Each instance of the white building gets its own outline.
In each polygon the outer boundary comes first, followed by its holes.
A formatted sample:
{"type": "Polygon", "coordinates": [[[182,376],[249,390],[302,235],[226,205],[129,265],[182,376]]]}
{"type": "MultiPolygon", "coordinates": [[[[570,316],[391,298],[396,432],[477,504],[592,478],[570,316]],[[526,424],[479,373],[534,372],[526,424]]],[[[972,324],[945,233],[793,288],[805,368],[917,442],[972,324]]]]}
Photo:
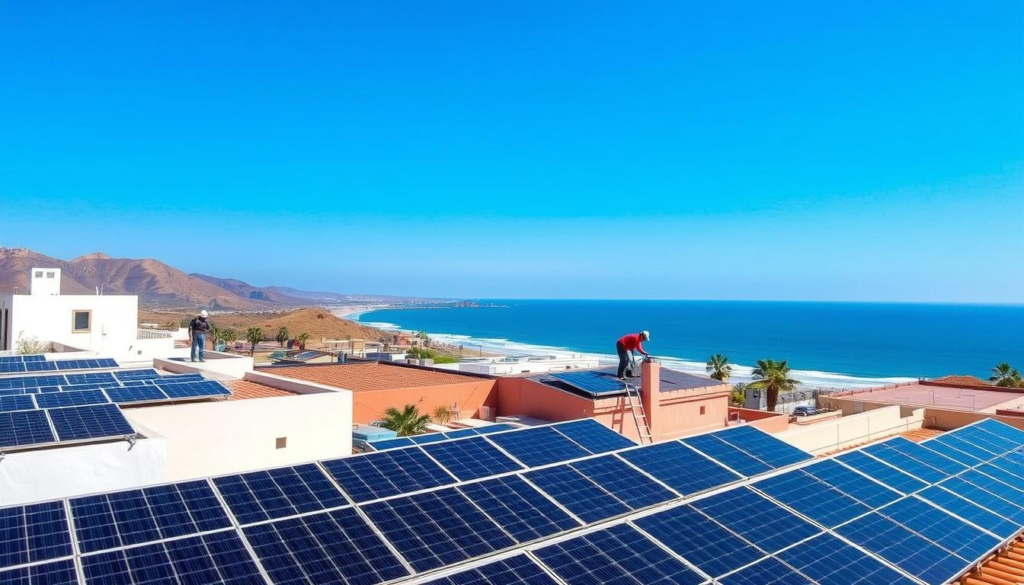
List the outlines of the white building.
{"type": "Polygon", "coordinates": [[[11,294],[0,294],[0,351],[16,349],[18,341],[34,339],[49,344],[53,351],[83,351],[114,358],[120,363],[142,362],[173,353],[174,343],[170,332],[147,330],[140,331],[137,325],[138,315],[138,297],[134,295],[60,295],[61,270],[56,268],[32,268],[30,276],[30,291],[29,295],[11,294]]]}
{"type": "Polygon", "coordinates": [[[533,374],[579,369],[591,369],[599,366],[599,358],[580,354],[565,354],[563,355],[528,355],[472,358],[463,358],[459,363],[445,364],[435,364],[433,367],[471,373],[498,376],[533,374]]]}

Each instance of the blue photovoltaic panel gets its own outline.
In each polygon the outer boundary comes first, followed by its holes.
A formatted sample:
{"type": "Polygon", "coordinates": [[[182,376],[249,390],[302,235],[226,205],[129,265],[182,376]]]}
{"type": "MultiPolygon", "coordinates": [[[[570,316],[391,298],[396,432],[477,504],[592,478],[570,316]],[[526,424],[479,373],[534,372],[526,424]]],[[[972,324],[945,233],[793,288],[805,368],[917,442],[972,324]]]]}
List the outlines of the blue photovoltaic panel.
{"type": "Polygon", "coordinates": [[[430,581],[431,585],[554,585],[558,583],[527,556],[522,554],[506,559],[497,561],[445,577],[430,581]]]}
{"type": "Polygon", "coordinates": [[[1008,519],[1019,526],[1024,524],[1024,508],[1013,501],[1005,499],[975,484],[954,476],[938,485],[988,510],[1008,519]]]}
{"type": "Polygon", "coordinates": [[[393,450],[320,462],[354,502],[362,502],[438,486],[455,483],[456,479],[425,454],[417,448],[393,450]]]}
{"type": "Polygon", "coordinates": [[[120,381],[147,379],[155,379],[160,377],[160,374],[154,369],[142,369],[138,370],[125,370],[112,373],[116,379],[120,381]]]}
{"type": "Polygon", "coordinates": [[[742,538],[711,520],[691,507],[684,505],[638,519],[634,521],[641,529],[696,566],[713,577],[716,577],[755,561],[765,555],[742,538]]]}
{"type": "Polygon", "coordinates": [[[910,496],[878,510],[879,513],[904,526],[948,550],[969,561],[976,560],[1001,542],[993,536],[965,523],[958,519],[915,497],[910,496]]]}
{"type": "Polygon", "coordinates": [[[694,502],[692,506],[743,537],[768,553],[772,553],[818,533],[819,529],[745,487],[740,487],[694,502]]]}
{"type": "Polygon", "coordinates": [[[473,506],[467,498],[455,489],[449,488],[363,505],[362,509],[401,555],[418,571],[425,571],[498,551],[517,544],[498,525],[473,506]]]}
{"type": "Polygon", "coordinates": [[[990,463],[979,466],[979,470],[994,476],[998,479],[1005,481],[1012,476],[1014,479],[1014,483],[1024,483],[1024,463],[1016,460],[1010,457],[1005,456],[999,458],[993,459],[990,463]]]}
{"type": "Polygon", "coordinates": [[[0,568],[48,560],[72,555],[72,550],[69,529],[62,501],[55,501],[25,506],[17,506],[0,509],[0,568]]]}
{"type": "Polygon", "coordinates": [[[1004,499],[1012,501],[1016,503],[1024,500],[1024,491],[1019,490],[1010,485],[991,476],[972,469],[958,477],[982,488],[1004,499]]]}
{"type": "Polygon", "coordinates": [[[24,362],[23,356],[18,355],[16,356],[0,356],[0,364],[11,363],[20,363],[24,362]]]}
{"type": "Polygon", "coordinates": [[[871,508],[820,481],[813,476],[799,470],[793,470],[758,482],[754,485],[757,489],[826,527],[832,528],[870,511],[871,508]]]}
{"type": "Polygon", "coordinates": [[[369,443],[375,451],[382,451],[395,448],[411,446],[415,444],[413,441],[405,437],[397,437],[399,438],[388,439],[376,441],[372,441],[369,443]]]}
{"type": "Polygon", "coordinates": [[[60,441],[71,441],[132,435],[135,431],[116,405],[110,404],[50,409],[46,411],[52,422],[60,441]]]}
{"type": "Polygon", "coordinates": [[[900,493],[853,470],[832,460],[823,460],[807,467],[802,470],[844,493],[862,502],[872,508],[876,508],[901,498],[900,493]]]}
{"type": "Polygon", "coordinates": [[[28,410],[32,410],[36,408],[32,395],[28,394],[21,394],[19,395],[0,396],[0,412],[11,412],[28,410]]]}
{"type": "Polygon", "coordinates": [[[53,362],[47,362],[25,362],[24,366],[26,372],[30,372],[53,371],[57,369],[53,362]]]}
{"type": "Polygon", "coordinates": [[[44,409],[83,406],[98,404],[104,404],[110,402],[107,396],[102,390],[84,390],[78,391],[40,394],[36,394],[35,399],[38,407],[44,409]]]}
{"type": "Polygon", "coordinates": [[[834,458],[838,461],[884,484],[905,494],[911,493],[927,487],[926,483],[901,471],[897,468],[873,458],[860,451],[853,451],[834,458]]]}
{"type": "Polygon", "coordinates": [[[610,393],[625,392],[625,384],[614,375],[606,372],[594,371],[581,371],[579,372],[571,372],[551,374],[551,377],[588,393],[596,395],[610,393]]]}
{"type": "Polygon", "coordinates": [[[446,440],[465,438],[477,436],[478,434],[474,429],[470,429],[462,429],[441,433],[446,440]]]}
{"type": "Polygon", "coordinates": [[[1004,539],[1014,535],[1019,529],[1018,525],[989,510],[951,492],[936,486],[932,486],[920,492],[916,495],[937,505],[955,515],[984,528],[1004,539]]]}
{"type": "Polygon", "coordinates": [[[720,580],[723,585],[805,585],[811,582],[792,569],[773,557],[769,557],[757,563],[734,573],[720,580]]]}
{"type": "Polygon", "coordinates": [[[44,354],[26,354],[19,356],[24,362],[42,362],[46,359],[44,354]]]}
{"type": "Polygon", "coordinates": [[[223,395],[229,395],[230,391],[221,383],[213,381],[203,381],[201,382],[194,382],[174,383],[158,382],[153,384],[158,388],[164,392],[169,398],[174,399],[205,397],[223,395]]]}
{"type": "Polygon", "coordinates": [[[522,466],[504,454],[481,436],[470,439],[455,441],[449,441],[433,444],[424,445],[422,449],[459,479],[465,481],[513,471],[521,470],[522,466]]]}
{"type": "Polygon", "coordinates": [[[74,520],[76,537],[81,552],[92,552],[230,527],[231,523],[208,483],[203,480],[70,499],[70,506],[74,520]]]}
{"type": "Polygon", "coordinates": [[[82,569],[88,583],[171,583],[253,585],[265,583],[255,563],[236,532],[227,531],[122,550],[117,550],[91,556],[82,557],[82,569]]]}
{"type": "Polygon", "coordinates": [[[352,507],[338,510],[245,527],[243,532],[272,581],[276,583],[379,583],[403,577],[409,574],[398,559],[352,507]]]}
{"type": "Polygon", "coordinates": [[[1006,424],[990,418],[987,418],[974,425],[987,432],[1002,437],[1015,443],[1019,446],[1024,446],[1024,431],[1010,426],[1006,424]]]}
{"type": "Polygon", "coordinates": [[[566,436],[592,453],[604,453],[637,445],[636,443],[592,419],[587,419],[555,425],[553,429],[566,436]]]}
{"type": "Polygon", "coordinates": [[[167,400],[167,396],[160,390],[154,386],[138,386],[134,387],[110,388],[105,390],[111,401],[118,404],[138,402],[167,400]]]}
{"type": "Polygon", "coordinates": [[[907,578],[888,566],[828,533],[824,533],[796,546],[779,553],[778,557],[817,583],[824,585],[872,585],[882,583],[889,585],[914,585],[915,581],[907,578]]]}
{"type": "Polygon", "coordinates": [[[568,460],[586,456],[590,453],[550,427],[539,427],[516,432],[495,434],[486,437],[504,450],[529,467],[534,467],[568,460]]]}
{"type": "Polygon", "coordinates": [[[877,446],[898,451],[948,475],[954,475],[966,470],[967,466],[935,452],[902,437],[898,437],[877,446]]]}
{"type": "Polygon", "coordinates": [[[552,497],[560,504],[585,522],[590,523],[630,512],[630,507],[588,479],[583,475],[568,465],[560,465],[525,473],[526,478],[552,497]]]}
{"type": "Polygon", "coordinates": [[[45,412],[40,410],[0,413],[0,448],[23,446],[56,442],[45,412]]]}
{"type": "Polygon", "coordinates": [[[292,467],[247,473],[224,477],[215,478],[214,483],[240,524],[245,524],[343,506],[349,503],[314,463],[292,467]]]}
{"type": "Polygon", "coordinates": [[[631,508],[638,509],[673,499],[676,495],[614,455],[607,455],[596,458],[584,460],[569,465],[631,508]]]}
{"type": "Polygon", "coordinates": [[[0,572],[0,582],[13,585],[78,585],[77,571],[73,560],[69,559],[0,572]]]}
{"type": "Polygon", "coordinates": [[[479,427],[475,427],[476,432],[483,435],[511,430],[515,430],[519,427],[510,424],[501,423],[497,424],[493,424],[479,427]]]}
{"type": "Polygon", "coordinates": [[[987,461],[999,455],[1002,451],[993,446],[989,448],[982,447],[975,443],[964,439],[956,432],[950,432],[929,440],[921,444],[927,447],[932,447],[933,444],[939,444],[949,446],[983,461],[987,461]]]}
{"type": "Polygon", "coordinates": [[[677,442],[665,442],[625,451],[618,454],[630,463],[663,482],[681,494],[687,495],[703,491],[742,479],[739,475],[729,470],[682,444],[677,442]]]}
{"type": "Polygon", "coordinates": [[[90,384],[117,385],[117,381],[114,377],[112,373],[106,372],[100,373],[92,373],[70,374],[64,375],[67,381],[67,385],[85,385],[90,384]]]}
{"type": "Polygon", "coordinates": [[[115,368],[119,366],[114,359],[76,359],[74,360],[56,360],[53,362],[59,370],[97,369],[102,368],[115,368]]]}
{"type": "Polygon", "coordinates": [[[9,362],[5,363],[0,363],[0,373],[18,373],[25,372],[26,370],[25,364],[22,362],[9,362]]]}
{"type": "Polygon", "coordinates": [[[630,526],[621,524],[538,549],[534,553],[543,563],[569,585],[601,585],[605,583],[620,584],[671,584],[694,585],[705,579],[630,526]]]}
{"type": "Polygon", "coordinates": [[[739,449],[776,468],[811,459],[811,455],[760,430],[747,426],[737,427],[714,433],[715,437],[730,444],[739,449]]]}
{"type": "Polygon", "coordinates": [[[993,455],[987,452],[977,448],[973,448],[965,442],[955,440],[955,437],[944,441],[930,440],[921,444],[922,447],[946,457],[966,466],[975,466],[993,457],[993,455]]]}
{"type": "Polygon", "coordinates": [[[957,437],[962,440],[975,445],[997,455],[1003,454],[1017,447],[1017,444],[1013,441],[986,431],[977,425],[973,425],[959,429],[953,433],[957,437]]]}
{"type": "Polygon", "coordinates": [[[877,513],[872,513],[838,528],[836,532],[869,551],[878,555],[909,573],[928,583],[944,583],[968,566],[967,561],[932,543],[897,523],[877,513]]]}
{"type": "Polygon", "coordinates": [[[0,389],[14,389],[37,388],[41,386],[54,386],[68,383],[63,375],[47,375],[45,376],[31,376],[11,378],[0,379],[0,389]]]}
{"type": "Polygon", "coordinates": [[[720,439],[714,434],[706,434],[687,438],[680,440],[685,444],[700,451],[738,473],[745,476],[750,477],[769,471],[775,468],[748,454],[728,443],[720,439]]]}
{"type": "Polygon", "coordinates": [[[457,489],[461,492],[481,509],[519,543],[524,543],[578,527],[581,525],[519,476],[506,476],[458,486],[457,489]]]}
{"type": "Polygon", "coordinates": [[[429,433],[420,435],[408,437],[408,441],[413,444],[417,444],[419,445],[450,440],[442,433],[429,433]]]}

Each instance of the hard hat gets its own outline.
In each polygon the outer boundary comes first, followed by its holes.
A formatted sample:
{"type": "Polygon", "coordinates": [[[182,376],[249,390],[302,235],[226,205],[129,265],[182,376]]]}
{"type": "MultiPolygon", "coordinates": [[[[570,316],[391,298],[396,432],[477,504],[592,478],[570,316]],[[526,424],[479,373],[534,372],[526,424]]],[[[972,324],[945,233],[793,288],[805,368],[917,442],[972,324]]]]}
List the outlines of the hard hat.
{"type": "Polygon", "coordinates": [[[645,330],[640,332],[641,337],[643,337],[645,341],[646,340],[650,340],[650,332],[645,330]]]}
{"type": "Polygon", "coordinates": [[[202,310],[200,313],[200,316],[204,318],[208,318],[208,314],[206,310],[202,310]]]}

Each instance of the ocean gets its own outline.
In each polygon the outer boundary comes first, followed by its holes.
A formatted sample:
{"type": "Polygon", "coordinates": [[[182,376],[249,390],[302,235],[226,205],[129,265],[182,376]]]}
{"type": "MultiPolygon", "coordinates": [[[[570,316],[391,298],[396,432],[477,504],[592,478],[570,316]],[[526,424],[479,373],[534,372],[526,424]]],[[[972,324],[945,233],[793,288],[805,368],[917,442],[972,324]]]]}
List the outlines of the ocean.
{"type": "Polygon", "coordinates": [[[507,354],[586,353],[614,360],[614,342],[623,334],[647,329],[652,337],[644,348],[674,368],[703,373],[703,365],[710,354],[723,353],[737,366],[734,381],[746,380],[757,358],[786,359],[805,387],[861,387],[921,377],[936,377],[948,374],[967,374],[988,378],[990,368],[1003,361],[1024,369],[1024,306],[854,303],[806,302],[509,300],[481,300],[498,306],[477,308],[391,309],[364,313],[355,317],[361,322],[393,329],[425,331],[440,341],[507,354]]]}

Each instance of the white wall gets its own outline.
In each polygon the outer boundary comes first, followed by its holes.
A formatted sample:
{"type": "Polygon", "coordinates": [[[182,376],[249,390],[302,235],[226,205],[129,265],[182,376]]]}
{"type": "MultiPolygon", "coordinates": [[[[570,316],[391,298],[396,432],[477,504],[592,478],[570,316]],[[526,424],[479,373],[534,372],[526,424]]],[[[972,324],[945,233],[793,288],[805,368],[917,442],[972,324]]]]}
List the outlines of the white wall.
{"type": "Polygon", "coordinates": [[[168,443],[167,481],[172,481],[288,465],[352,454],[352,398],[350,392],[323,392],[325,393],[269,398],[130,408],[124,408],[125,416],[142,432],[149,431],[165,438],[168,443]],[[274,443],[278,437],[287,437],[287,448],[277,449],[274,443]]]}
{"type": "Polygon", "coordinates": [[[127,441],[63,447],[51,449],[7,453],[0,462],[0,506],[13,505],[100,492],[117,490],[164,482],[167,456],[167,442],[160,438],[139,439],[131,449],[127,441]]]}
{"type": "Polygon", "coordinates": [[[773,435],[788,443],[813,454],[823,454],[858,445],[922,427],[924,408],[916,410],[906,417],[901,417],[901,408],[898,404],[864,412],[808,424],[804,426],[791,424],[788,430],[773,435]]]}

